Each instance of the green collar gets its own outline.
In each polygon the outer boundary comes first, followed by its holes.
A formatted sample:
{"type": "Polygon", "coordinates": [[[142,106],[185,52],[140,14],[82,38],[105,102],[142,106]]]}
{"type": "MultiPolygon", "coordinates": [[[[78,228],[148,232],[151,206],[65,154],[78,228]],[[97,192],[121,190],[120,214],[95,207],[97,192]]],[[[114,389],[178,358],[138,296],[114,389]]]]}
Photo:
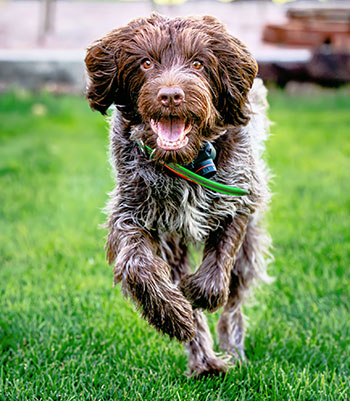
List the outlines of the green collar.
{"type": "MultiPolygon", "coordinates": [[[[199,175],[180,165],[173,163],[167,164],[162,162],[162,164],[177,175],[187,180],[203,186],[216,192],[222,193],[227,195],[236,196],[240,196],[249,195],[249,191],[237,187],[225,185],[199,175]]],[[[136,142],[145,154],[152,158],[153,149],[146,145],[140,140],[137,140],[136,142]]]]}

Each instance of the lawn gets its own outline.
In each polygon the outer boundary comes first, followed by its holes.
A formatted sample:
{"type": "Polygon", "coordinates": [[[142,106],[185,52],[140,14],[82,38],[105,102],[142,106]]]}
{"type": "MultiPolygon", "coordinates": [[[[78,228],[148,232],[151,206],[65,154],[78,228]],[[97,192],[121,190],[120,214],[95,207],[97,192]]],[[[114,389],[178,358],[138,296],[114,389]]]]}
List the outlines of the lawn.
{"type": "MultiPolygon", "coordinates": [[[[291,95],[274,91],[270,96],[270,117],[275,123],[268,146],[267,158],[275,176],[272,186],[274,195],[268,224],[273,237],[275,261],[269,271],[276,279],[272,285],[261,287],[245,310],[249,323],[246,340],[248,363],[236,367],[225,378],[189,379],[185,377],[186,357],[181,345],[158,334],[138,317],[131,303],[123,298],[119,287],[112,289],[112,273],[104,258],[104,230],[98,226],[106,220],[102,210],[114,183],[107,160],[107,125],[102,116],[90,111],[84,99],[70,96],[32,95],[22,91],[0,96],[0,400],[167,400],[171,401],[276,400],[348,400],[350,392],[350,276],[350,91],[321,92],[316,95],[291,95]]],[[[215,313],[209,316],[212,330],[218,317],[215,313]]]]}

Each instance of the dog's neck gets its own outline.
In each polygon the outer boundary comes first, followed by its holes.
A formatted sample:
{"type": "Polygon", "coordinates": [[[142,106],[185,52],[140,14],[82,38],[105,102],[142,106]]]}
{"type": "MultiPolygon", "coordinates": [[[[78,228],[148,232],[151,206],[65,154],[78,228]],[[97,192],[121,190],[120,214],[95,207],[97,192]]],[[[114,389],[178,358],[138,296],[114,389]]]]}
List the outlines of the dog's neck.
{"type": "MultiPolygon", "coordinates": [[[[221,193],[226,195],[235,196],[240,196],[249,195],[249,191],[236,187],[222,184],[218,182],[209,179],[200,175],[195,172],[190,170],[186,167],[171,163],[171,164],[162,163],[165,167],[177,175],[189,181],[205,187],[215,192],[221,193]]],[[[144,144],[141,140],[136,140],[137,143],[144,153],[150,157],[152,157],[153,150],[148,146],[144,144]]]]}

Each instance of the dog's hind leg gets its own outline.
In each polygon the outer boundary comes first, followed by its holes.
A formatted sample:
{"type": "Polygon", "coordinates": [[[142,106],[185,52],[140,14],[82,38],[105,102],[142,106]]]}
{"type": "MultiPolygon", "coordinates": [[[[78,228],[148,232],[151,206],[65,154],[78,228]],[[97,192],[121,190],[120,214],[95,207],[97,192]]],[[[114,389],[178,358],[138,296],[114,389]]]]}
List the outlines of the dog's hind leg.
{"type": "Polygon", "coordinates": [[[266,273],[266,257],[269,256],[270,238],[264,230],[257,223],[254,219],[251,219],[247,226],[245,237],[231,272],[231,276],[228,299],[218,323],[217,330],[221,349],[231,355],[233,360],[244,359],[244,319],[242,311],[242,303],[245,294],[250,283],[253,279],[260,279],[266,281],[270,281],[266,273]]]}
{"type": "MultiPolygon", "coordinates": [[[[207,322],[206,317],[202,311],[197,309],[193,313],[195,332],[195,337],[190,341],[185,344],[189,357],[188,370],[188,375],[193,376],[217,375],[226,372],[226,363],[221,359],[216,356],[213,350],[213,343],[210,331],[207,322]]],[[[162,238],[161,245],[161,255],[171,268],[171,277],[176,286],[184,276],[189,273],[188,247],[182,238],[167,234],[162,238]]]]}
{"type": "Polygon", "coordinates": [[[244,319],[242,311],[242,303],[238,281],[237,277],[233,273],[230,286],[230,292],[228,300],[220,317],[217,328],[220,346],[221,349],[231,356],[233,361],[240,360],[244,360],[245,356],[244,351],[244,319]]]}
{"type": "Polygon", "coordinates": [[[213,343],[206,317],[202,311],[197,309],[193,313],[195,328],[195,337],[185,345],[189,355],[189,363],[188,365],[189,369],[188,374],[195,377],[211,375],[217,375],[227,372],[227,366],[225,361],[217,356],[213,350],[213,343]]]}

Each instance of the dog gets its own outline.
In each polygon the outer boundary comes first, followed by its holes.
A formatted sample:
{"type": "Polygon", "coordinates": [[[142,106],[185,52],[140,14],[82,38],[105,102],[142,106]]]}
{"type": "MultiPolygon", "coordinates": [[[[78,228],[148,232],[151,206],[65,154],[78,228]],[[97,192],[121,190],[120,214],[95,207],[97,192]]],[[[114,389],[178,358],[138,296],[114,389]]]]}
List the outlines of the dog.
{"type": "Polygon", "coordinates": [[[244,358],[244,325],[242,303],[248,288],[256,279],[267,280],[266,265],[269,257],[270,239],[262,221],[269,204],[269,171],[262,157],[268,129],[266,90],[257,75],[257,63],[245,45],[229,34],[222,23],[212,16],[175,18],[153,14],[147,18],[139,18],[97,40],[88,48],[85,60],[88,78],[87,97],[91,108],[105,114],[112,103],[116,107],[111,121],[110,142],[111,163],[115,170],[116,185],[108,205],[108,237],[106,247],[107,259],[114,267],[114,284],[121,282],[123,293],[132,299],[150,325],[185,344],[189,355],[189,374],[196,376],[225,373],[231,363],[213,351],[213,343],[203,310],[213,312],[223,307],[217,330],[221,349],[234,362],[244,358]],[[239,196],[219,192],[179,176],[167,166],[190,166],[209,143],[216,153],[214,165],[215,177],[210,180],[223,185],[240,187],[247,195],[239,196]],[[197,246],[202,250],[203,260],[194,274],[189,271],[189,251],[197,246]]]}

